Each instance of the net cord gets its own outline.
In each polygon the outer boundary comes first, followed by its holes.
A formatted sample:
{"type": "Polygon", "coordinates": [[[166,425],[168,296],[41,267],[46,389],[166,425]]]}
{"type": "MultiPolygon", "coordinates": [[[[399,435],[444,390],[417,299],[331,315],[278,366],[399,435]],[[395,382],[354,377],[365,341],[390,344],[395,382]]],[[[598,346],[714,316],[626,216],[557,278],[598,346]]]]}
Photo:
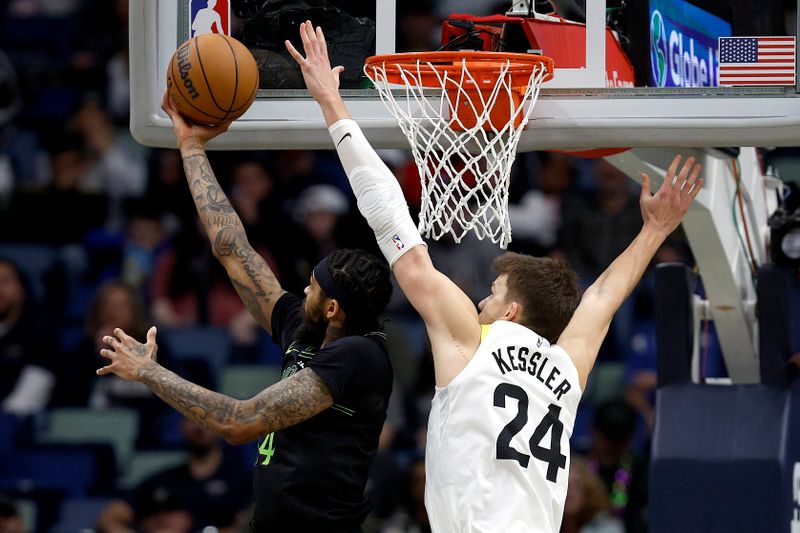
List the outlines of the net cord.
{"type": "Polygon", "coordinates": [[[547,70],[541,65],[534,66],[518,106],[513,106],[512,91],[511,62],[507,60],[499,64],[496,83],[491,90],[466,92],[468,87],[481,87],[464,59],[456,75],[438,69],[430,62],[418,60],[412,65],[399,64],[389,65],[400,74],[402,98],[395,97],[393,84],[388,81],[386,62],[364,70],[377,89],[383,102],[394,117],[409,142],[422,184],[421,201],[418,229],[426,237],[437,240],[450,233],[458,243],[471,231],[480,239],[488,238],[505,250],[511,239],[511,229],[508,211],[508,196],[510,173],[521,134],[529,120],[547,70]],[[491,123],[490,112],[502,94],[501,105],[510,102],[510,120],[499,126],[491,123]],[[440,88],[427,95],[421,80],[433,72],[440,88]],[[470,108],[466,115],[475,118],[475,125],[464,125],[457,110],[462,106],[470,108]]]}

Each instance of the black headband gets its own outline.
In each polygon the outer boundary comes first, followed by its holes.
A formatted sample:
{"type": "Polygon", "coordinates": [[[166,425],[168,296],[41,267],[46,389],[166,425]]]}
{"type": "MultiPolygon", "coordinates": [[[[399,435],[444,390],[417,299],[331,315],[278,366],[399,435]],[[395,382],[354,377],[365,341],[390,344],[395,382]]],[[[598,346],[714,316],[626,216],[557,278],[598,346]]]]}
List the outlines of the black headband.
{"type": "Polygon", "coordinates": [[[337,301],[346,314],[352,317],[360,314],[364,314],[367,306],[361,304],[355,296],[340,288],[331,275],[328,265],[328,257],[326,256],[314,267],[313,271],[314,277],[326,296],[337,301]]]}

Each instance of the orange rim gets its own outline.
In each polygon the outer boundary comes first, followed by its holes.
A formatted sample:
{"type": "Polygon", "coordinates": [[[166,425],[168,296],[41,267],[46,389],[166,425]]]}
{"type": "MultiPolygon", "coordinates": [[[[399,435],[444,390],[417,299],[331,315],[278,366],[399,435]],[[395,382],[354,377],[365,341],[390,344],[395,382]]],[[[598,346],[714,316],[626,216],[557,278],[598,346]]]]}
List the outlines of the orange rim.
{"type": "Polygon", "coordinates": [[[481,86],[496,83],[502,67],[508,63],[508,74],[511,78],[511,86],[515,88],[527,86],[530,76],[537,67],[544,68],[545,72],[542,81],[550,80],[553,76],[553,61],[550,57],[532,54],[478,51],[438,51],[434,52],[414,52],[379,55],[368,57],[365,62],[366,74],[372,78],[372,68],[380,67],[384,69],[387,82],[395,84],[406,84],[401,73],[410,70],[419,75],[421,85],[425,87],[441,87],[441,76],[446,73],[451,81],[454,74],[460,76],[465,67],[481,86]]]}

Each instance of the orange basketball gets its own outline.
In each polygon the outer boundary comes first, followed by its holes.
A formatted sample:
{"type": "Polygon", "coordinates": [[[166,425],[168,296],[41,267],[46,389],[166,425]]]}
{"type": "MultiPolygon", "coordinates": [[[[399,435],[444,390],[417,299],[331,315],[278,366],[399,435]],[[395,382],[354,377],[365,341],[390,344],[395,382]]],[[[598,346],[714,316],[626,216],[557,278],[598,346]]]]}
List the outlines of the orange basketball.
{"type": "Polygon", "coordinates": [[[203,34],[185,41],[177,49],[170,62],[167,75],[167,84],[168,90],[177,108],[186,117],[199,124],[213,125],[225,120],[233,120],[245,113],[254,100],[259,86],[259,71],[255,60],[250,51],[240,42],[232,37],[219,34],[203,34]]]}

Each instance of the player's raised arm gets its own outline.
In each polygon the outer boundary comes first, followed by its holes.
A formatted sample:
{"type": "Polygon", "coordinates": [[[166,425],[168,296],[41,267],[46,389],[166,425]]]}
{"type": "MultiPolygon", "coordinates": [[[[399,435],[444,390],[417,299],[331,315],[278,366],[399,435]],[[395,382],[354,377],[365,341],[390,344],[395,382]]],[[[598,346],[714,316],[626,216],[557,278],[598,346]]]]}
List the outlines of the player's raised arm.
{"type": "Polygon", "coordinates": [[[333,397],[324,380],[312,369],[306,368],[274,384],[248,400],[239,400],[207,389],[186,380],[160,365],[156,362],[157,344],[155,327],[150,327],[145,343],[140,343],[118,328],[101,340],[109,347],[100,351],[101,356],[109,360],[109,364],[97,370],[98,375],[116,374],[123,379],[142,382],[163,400],[187,417],[220,435],[232,444],[246,443],[263,435],[295,425],[312,417],[333,405],[333,397]]]}
{"type": "Polygon", "coordinates": [[[644,223],[641,230],[633,241],[585,292],[571,320],[558,340],[558,344],[567,351],[575,363],[579,373],[582,389],[593,366],[601,344],[609,328],[613,316],[639,281],[655,253],[670,233],[676,229],[702,187],[703,179],[698,177],[701,169],[693,157],[688,158],[678,172],[682,156],[678,155],[673,159],[659,191],[651,196],[650,180],[646,174],[642,174],[642,187],[640,203],[644,223]]]}
{"type": "Polygon", "coordinates": [[[188,183],[201,221],[211,243],[213,254],[223,265],[233,285],[253,317],[262,327],[271,332],[271,317],[275,303],[284,292],[274,274],[265,261],[250,245],[240,219],[219,184],[206,156],[205,145],[209,140],[227,130],[229,122],[223,123],[215,127],[209,127],[188,123],[178,112],[166,91],[161,107],[172,119],[188,183]]]}
{"type": "Polygon", "coordinates": [[[444,386],[467,364],[480,342],[480,326],[475,306],[461,289],[434,268],[424,243],[409,213],[405,199],[395,177],[372,148],[359,127],[352,119],[339,92],[339,76],[342,66],[331,67],[326,44],[321,28],[316,28],[308,21],[300,25],[300,33],[306,56],[302,55],[290,42],[286,40],[287,49],[300,66],[308,89],[319,105],[356,198],[359,210],[373,230],[381,250],[392,268],[402,290],[426,323],[434,355],[437,385],[444,386]]]}

